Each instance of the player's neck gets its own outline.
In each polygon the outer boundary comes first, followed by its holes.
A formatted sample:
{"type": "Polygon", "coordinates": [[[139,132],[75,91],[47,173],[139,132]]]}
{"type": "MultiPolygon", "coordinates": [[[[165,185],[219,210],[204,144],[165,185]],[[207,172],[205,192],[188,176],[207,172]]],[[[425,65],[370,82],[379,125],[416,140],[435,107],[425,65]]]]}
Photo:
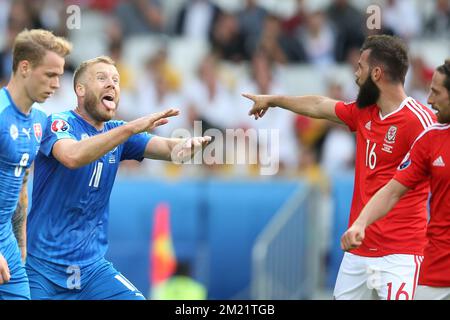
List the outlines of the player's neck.
{"type": "Polygon", "coordinates": [[[74,111],[76,113],[82,118],[96,129],[99,131],[103,130],[104,126],[104,122],[102,121],[97,121],[92,118],[85,109],[78,106],[77,106],[74,111]]]}
{"type": "Polygon", "coordinates": [[[6,87],[10,95],[12,100],[16,106],[19,110],[20,111],[25,114],[29,114],[33,104],[33,102],[28,96],[26,92],[25,87],[22,83],[21,85],[12,75],[10,82],[9,82],[6,87]]]}
{"type": "Polygon", "coordinates": [[[383,90],[377,102],[378,108],[379,106],[380,111],[383,116],[387,115],[398,109],[403,101],[408,97],[403,88],[400,84],[399,86],[387,90],[383,90]]]}

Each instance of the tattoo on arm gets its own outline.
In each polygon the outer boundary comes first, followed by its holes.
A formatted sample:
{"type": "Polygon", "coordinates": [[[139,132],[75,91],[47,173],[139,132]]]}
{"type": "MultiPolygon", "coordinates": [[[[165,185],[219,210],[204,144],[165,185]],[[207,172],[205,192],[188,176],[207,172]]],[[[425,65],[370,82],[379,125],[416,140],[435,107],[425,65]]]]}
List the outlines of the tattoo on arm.
{"type": "Polygon", "coordinates": [[[28,194],[27,185],[29,173],[30,169],[26,169],[23,181],[21,192],[19,196],[19,200],[14,214],[12,218],[13,231],[16,237],[19,247],[26,247],[26,230],[25,228],[27,215],[28,201],[28,194]]]}

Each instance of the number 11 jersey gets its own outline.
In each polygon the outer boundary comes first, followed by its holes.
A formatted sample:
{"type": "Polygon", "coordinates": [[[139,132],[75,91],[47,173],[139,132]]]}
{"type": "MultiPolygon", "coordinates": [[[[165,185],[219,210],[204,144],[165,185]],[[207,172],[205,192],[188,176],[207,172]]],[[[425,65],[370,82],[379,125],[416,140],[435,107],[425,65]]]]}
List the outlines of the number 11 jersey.
{"type": "Polygon", "coordinates": [[[73,111],[67,111],[50,116],[47,125],[40,150],[36,158],[33,186],[32,205],[28,219],[28,254],[45,261],[60,265],[84,267],[104,257],[107,247],[107,234],[109,215],[109,200],[120,161],[131,159],[142,161],[146,147],[151,138],[151,134],[143,133],[131,136],[128,140],[111,150],[95,161],[76,169],[70,169],[66,167],[53,157],[52,152],[53,145],[60,139],[71,139],[79,141],[106,132],[124,124],[124,122],[112,120],[104,123],[104,129],[99,131],[73,111]]]}

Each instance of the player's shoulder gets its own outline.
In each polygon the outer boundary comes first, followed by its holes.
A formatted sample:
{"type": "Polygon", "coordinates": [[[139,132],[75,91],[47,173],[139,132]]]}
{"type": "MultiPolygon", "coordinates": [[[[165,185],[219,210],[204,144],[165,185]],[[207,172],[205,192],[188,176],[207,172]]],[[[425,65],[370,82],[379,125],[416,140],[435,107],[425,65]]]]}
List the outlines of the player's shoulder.
{"type": "Polygon", "coordinates": [[[107,128],[107,130],[110,130],[125,124],[127,122],[120,120],[110,120],[106,122],[105,123],[105,128],[107,128]]]}
{"type": "Polygon", "coordinates": [[[75,117],[71,111],[62,111],[64,112],[51,113],[48,117],[48,119],[52,121],[57,120],[63,120],[67,122],[72,122],[75,118],[75,117]]]}
{"type": "Polygon", "coordinates": [[[421,144],[428,144],[432,142],[432,141],[436,141],[436,138],[440,136],[447,136],[450,131],[450,124],[446,124],[434,123],[434,124],[424,130],[419,134],[415,140],[414,144],[418,143],[421,144]]]}
{"type": "Polygon", "coordinates": [[[423,135],[437,136],[445,134],[443,135],[445,135],[449,133],[450,131],[450,123],[443,123],[445,124],[440,123],[436,123],[434,124],[425,130],[424,129],[423,135]]]}
{"type": "Polygon", "coordinates": [[[433,112],[428,108],[413,98],[409,97],[405,101],[402,110],[404,116],[406,121],[411,124],[418,124],[425,129],[431,126],[436,122],[436,118],[433,112]]]}
{"type": "Polygon", "coordinates": [[[11,102],[9,98],[5,89],[1,87],[0,92],[0,114],[1,114],[10,107],[11,107],[11,102]]]}
{"type": "Polygon", "coordinates": [[[69,131],[69,129],[73,128],[72,130],[76,129],[78,125],[77,124],[76,118],[74,114],[70,111],[66,111],[62,112],[59,112],[50,114],[47,119],[47,127],[49,127],[53,133],[61,133],[69,131]]]}

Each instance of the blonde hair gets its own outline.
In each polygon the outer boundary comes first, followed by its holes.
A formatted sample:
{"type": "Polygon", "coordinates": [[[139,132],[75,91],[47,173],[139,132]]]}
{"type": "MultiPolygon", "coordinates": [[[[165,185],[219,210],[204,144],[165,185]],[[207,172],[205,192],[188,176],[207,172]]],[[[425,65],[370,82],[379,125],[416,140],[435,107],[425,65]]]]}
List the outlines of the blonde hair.
{"type": "Polygon", "coordinates": [[[78,66],[74,73],[73,82],[74,89],[76,89],[76,86],[79,81],[79,80],[84,74],[89,67],[95,64],[99,63],[103,63],[115,66],[115,63],[113,59],[108,56],[98,56],[98,57],[84,61],[78,66]]]}
{"type": "Polygon", "coordinates": [[[72,51],[72,44],[64,38],[56,36],[51,32],[43,29],[33,29],[31,30],[25,29],[17,35],[13,44],[13,64],[12,68],[14,73],[16,72],[20,61],[26,60],[30,62],[33,66],[37,66],[43,59],[47,51],[52,51],[64,58],[66,56],[72,51]]]}

